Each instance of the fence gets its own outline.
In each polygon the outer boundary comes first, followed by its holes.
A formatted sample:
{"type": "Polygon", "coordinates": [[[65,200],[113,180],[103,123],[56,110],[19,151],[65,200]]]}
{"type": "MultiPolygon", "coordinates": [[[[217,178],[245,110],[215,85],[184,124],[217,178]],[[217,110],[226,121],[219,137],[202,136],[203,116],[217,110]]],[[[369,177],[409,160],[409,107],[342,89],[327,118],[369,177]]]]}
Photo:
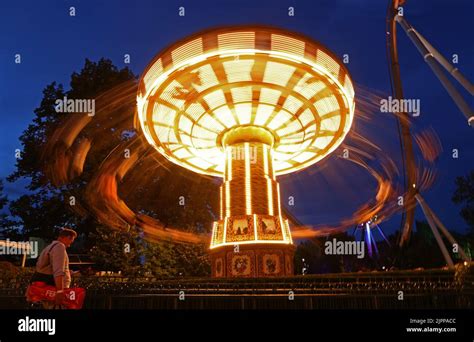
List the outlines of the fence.
{"type": "MultiPolygon", "coordinates": [[[[282,278],[228,279],[201,278],[163,279],[148,277],[137,278],[115,277],[82,277],[76,280],[76,285],[87,288],[85,308],[94,309],[415,309],[465,309],[473,307],[474,287],[474,275],[470,267],[460,267],[453,270],[441,270],[399,271],[298,276],[282,278]]],[[[23,295],[28,279],[17,279],[0,283],[0,309],[18,309],[26,307],[23,295]]]]}

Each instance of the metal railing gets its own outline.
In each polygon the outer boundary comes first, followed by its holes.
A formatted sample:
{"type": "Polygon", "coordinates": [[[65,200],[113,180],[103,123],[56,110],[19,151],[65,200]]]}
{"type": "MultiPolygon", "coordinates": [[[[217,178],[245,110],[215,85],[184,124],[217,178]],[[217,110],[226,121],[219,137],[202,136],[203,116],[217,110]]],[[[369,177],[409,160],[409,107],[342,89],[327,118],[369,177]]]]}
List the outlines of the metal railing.
{"type": "MultiPolygon", "coordinates": [[[[95,309],[247,309],[257,308],[262,309],[400,309],[413,308],[424,309],[436,308],[443,309],[472,308],[474,293],[474,273],[467,267],[459,267],[455,270],[432,270],[312,275],[278,278],[232,279],[200,278],[162,279],[151,277],[128,278],[124,277],[82,277],[76,280],[76,285],[88,289],[84,308],[95,309]],[[399,299],[399,291],[403,291],[403,300],[399,299]]],[[[26,306],[23,295],[26,287],[24,280],[17,279],[7,284],[0,284],[0,308],[21,308],[26,306]]]]}

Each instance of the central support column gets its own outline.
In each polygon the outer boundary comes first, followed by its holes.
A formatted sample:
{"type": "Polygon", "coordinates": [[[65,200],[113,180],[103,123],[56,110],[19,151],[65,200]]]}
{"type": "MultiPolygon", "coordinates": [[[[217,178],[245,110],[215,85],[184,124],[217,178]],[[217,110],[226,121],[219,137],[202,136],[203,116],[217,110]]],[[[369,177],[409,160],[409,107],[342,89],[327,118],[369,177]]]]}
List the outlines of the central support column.
{"type": "Polygon", "coordinates": [[[254,126],[244,126],[230,130],[223,135],[221,141],[226,156],[224,178],[220,191],[221,196],[220,211],[220,220],[214,223],[211,247],[212,277],[252,277],[293,275],[293,246],[287,220],[283,220],[281,213],[279,186],[274,174],[272,153],[273,135],[266,129],[254,126]]]}

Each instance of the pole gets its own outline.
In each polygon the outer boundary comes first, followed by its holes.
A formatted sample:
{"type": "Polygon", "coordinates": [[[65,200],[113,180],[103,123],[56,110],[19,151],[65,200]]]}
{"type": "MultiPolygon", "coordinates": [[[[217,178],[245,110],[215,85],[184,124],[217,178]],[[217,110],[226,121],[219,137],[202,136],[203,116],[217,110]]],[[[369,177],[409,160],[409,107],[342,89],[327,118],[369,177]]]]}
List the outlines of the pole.
{"type": "Polygon", "coordinates": [[[464,251],[459,245],[454,238],[443,224],[441,221],[429,206],[428,206],[425,201],[425,204],[427,208],[430,212],[431,213],[435,223],[441,231],[446,237],[450,242],[452,244],[457,244],[459,248],[459,254],[461,255],[462,259],[466,261],[470,261],[470,258],[466,255],[464,251]]]}
{"type": "Polygon", "coordinates": [[[434,220],[428,207],[426,206],[424,201],[422,197],[418,194],[415,197],[423,211],[424,214],[428,221],[428,223],[434,235],[440,249],[449,268],[455,267],[454,266],[454,264],[449,253],[446,248],[438,231],[434,222],[434,220]]]}
{"type": "Polygon", "coordinates": [[[414,31],[420,40],[427,49],[432,53],[434,57],[438,62],[438,63],[442,65],[451,76],[455,79],[472,95],[474,95],[474,87],[464,76],[460,71],[444,58],[444,56],[431,45],[418,31],[414,29],[414,31]]]}
{"type": "MultiPolygon", "coordinates": [[[[399,245],[402,246],[408,241],[413,226],[416,203],[414,199],[416,191],[413,186],[416,182],[416,168],[414,155],[412,138],[410,130],[410,121],[407,113],[397,113],[397,119],[399,124],[400,130],[402,150],[404,154],[405,171],[405,188],[407,192],[406,196],[402,222],[402,233],[400,238],[399,245]]],[[[390,70],[390,74],[392,78],[393,90],[394,98],[400,100],[404,99],[400,70],[398,59],[396,25],[395,19],[399,3],[399,0],[393,0],[387,18],[387,34],[389,35],[387,41],[389,50],[390,70]]]]}
{"type": "MultiPolygon", "coordinates": [[[[415,30],[402,16],[396,15],[395,19],[402,27],[410,39],[423,57],[425,61],[430,67],[448,93],[461,111],[466,117],[470,126],[474,127],[474,116],[469,106],[447,77],[443,72],[434,55],[423,43],[420,39],[415,30]]],[[[468,91],[470,91],[468,86],[468,91]]]]}

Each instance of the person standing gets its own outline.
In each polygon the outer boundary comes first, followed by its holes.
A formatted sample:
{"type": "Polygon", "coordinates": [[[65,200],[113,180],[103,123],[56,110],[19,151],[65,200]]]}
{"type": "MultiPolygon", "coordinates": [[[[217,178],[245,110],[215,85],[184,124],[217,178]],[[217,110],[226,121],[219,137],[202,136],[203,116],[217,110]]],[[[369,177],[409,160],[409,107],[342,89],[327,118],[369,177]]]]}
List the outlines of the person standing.
{"type": "Polygon", "coordinates": [[[77,236],[77,234],[73,229],[65,228],[58,233],[58,238],[46,247],[39,256],[36,266],[35,272],[30,283],[38,281],[44,282],[49,285],[56,287],[56,292],[55,305],[61,305],[64,299],[64,290],[70,287],[71,283],[71,274],[69,268],[69,258],[66,249],[70,247],[77,236]]]}

